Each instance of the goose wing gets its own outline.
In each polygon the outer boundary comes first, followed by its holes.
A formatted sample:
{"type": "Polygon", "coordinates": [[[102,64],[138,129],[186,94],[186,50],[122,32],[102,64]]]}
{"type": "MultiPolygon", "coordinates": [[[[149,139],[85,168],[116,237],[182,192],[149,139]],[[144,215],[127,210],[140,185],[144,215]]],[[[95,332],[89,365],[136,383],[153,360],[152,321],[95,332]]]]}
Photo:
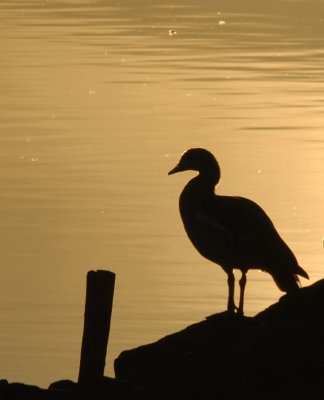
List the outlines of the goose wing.
{"type": "Polygon", "coordinates": [[[222,196],[216,196],[204,207],[196,212],[196,216],[197,222],[201,221],[202,223],[209,224],[218,230],[221,230],[236,239],[245,241],[250,240],[254,241],[279,239],[279,235],[271,220],[262,208],[257,204],[251,200],[242,197],[222,196]]]}

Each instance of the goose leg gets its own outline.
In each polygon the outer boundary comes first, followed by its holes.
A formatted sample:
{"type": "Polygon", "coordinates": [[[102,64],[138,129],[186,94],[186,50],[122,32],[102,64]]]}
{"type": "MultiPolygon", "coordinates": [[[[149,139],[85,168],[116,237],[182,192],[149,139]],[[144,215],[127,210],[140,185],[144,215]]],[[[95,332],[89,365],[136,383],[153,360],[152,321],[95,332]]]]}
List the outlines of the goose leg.
{"type": "Polygon", "coordinates": [[[228,302],[227,309],[230,313],[234,314],[236,308],[234,300],[234,295],[235,281],[235,277],[233,271],[229,271],[228,273],[227,271],[228,279],[228,290],[229,288],[228,297],[228,302]]]}
{"type": "Polygon", "coordinates": [[[246,277],[246,272],[244,271],[242,271],[242,276],[239,282],[240,288],[240,294],[239,303],[238,314],[242,316],[244,313],[243,314],[244,300],[244,295],[247,278],[246,277]]]}

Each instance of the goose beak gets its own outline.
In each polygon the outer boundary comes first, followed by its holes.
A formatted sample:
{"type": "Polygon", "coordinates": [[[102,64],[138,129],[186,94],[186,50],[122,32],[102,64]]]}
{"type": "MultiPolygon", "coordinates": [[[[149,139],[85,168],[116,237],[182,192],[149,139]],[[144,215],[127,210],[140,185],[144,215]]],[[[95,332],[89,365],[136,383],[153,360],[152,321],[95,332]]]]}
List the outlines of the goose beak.
{"type": "Polygon", "coordinates": [[[173,168],[173,169],[168,172],[168,175],[171,175],[176,173],[182,171],[182,167],[181,169],[180,164],[179,164],[177,165],[173,168]]]}

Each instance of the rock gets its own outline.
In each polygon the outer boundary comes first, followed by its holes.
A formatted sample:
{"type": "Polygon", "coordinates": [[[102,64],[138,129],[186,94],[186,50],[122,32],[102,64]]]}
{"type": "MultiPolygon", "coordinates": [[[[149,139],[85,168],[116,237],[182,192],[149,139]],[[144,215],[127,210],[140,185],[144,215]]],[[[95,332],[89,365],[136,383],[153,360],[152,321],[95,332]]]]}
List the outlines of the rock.
{"type": "MultiPolygon", "coordinates": [[[[28,385],[21,383],[8,383],[0,385],[0,399],[7,400],[21,400],[19,399],[28,400],[54,400],[59,398],[57,397],[53,397],[45,390],[33,385],[28,385]]],[[[65,400],[65,398],[63,397],[60,399],[65,400]]]]}
{"type": "Polygon", "coordinates": [[[80,384],[67,380],[63,380],[52,383],[48,389],[42,389],[36,386],[21,384],[23,383],[9,383],[5,380],[0,380],[0,399],[3,400],[109,400],[163,400],[162,396],[156,397],[135,387],[127,382],[118,381],[114,378],[104,377],[94,381],[80,384]]]}
{"type": "Polygon", "coordinates": [[[164,394],[169,398],[182,399],[239,399],[258,396],[263,399],[288,397],[307,398],[324,396],[324,280],[320,280],[312,285],[299,290],[293,295],[285,295],[276,303],[254,317],[240,317],[222,313],[211,316],[204,321],[194,324],[179,332],[170,335],[154,343],[122,352],[115,362],[116,378],[127,381],[147,391],[164,394]]]}
{"type": "Polygon", "coordinates": [[[77,383],[76,383],[71,380],[63,379],[65,380],[62,380],[56,381],[50,384],[49,387],[50,390],[67,391],[72,391],[76,390],[77,386],[77,383]]]}

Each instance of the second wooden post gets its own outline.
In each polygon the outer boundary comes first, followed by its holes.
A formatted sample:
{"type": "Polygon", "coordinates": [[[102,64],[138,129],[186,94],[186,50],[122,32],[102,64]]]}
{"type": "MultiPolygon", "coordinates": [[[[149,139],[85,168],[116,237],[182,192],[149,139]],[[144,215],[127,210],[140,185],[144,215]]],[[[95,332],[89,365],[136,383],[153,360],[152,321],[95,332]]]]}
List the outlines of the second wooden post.
{"type": "Polygon", "coordinates": [[[89,271],[87,275],[86,303],[85,305],[84,326],[81,353],[80,365],[78,382],[83,383],[98,379],[104,376],[105,363],[110,327],[110,323],[112,310],[115,278],[115,274],[109,271],[99,270],[97,271],[89,271]]]}

